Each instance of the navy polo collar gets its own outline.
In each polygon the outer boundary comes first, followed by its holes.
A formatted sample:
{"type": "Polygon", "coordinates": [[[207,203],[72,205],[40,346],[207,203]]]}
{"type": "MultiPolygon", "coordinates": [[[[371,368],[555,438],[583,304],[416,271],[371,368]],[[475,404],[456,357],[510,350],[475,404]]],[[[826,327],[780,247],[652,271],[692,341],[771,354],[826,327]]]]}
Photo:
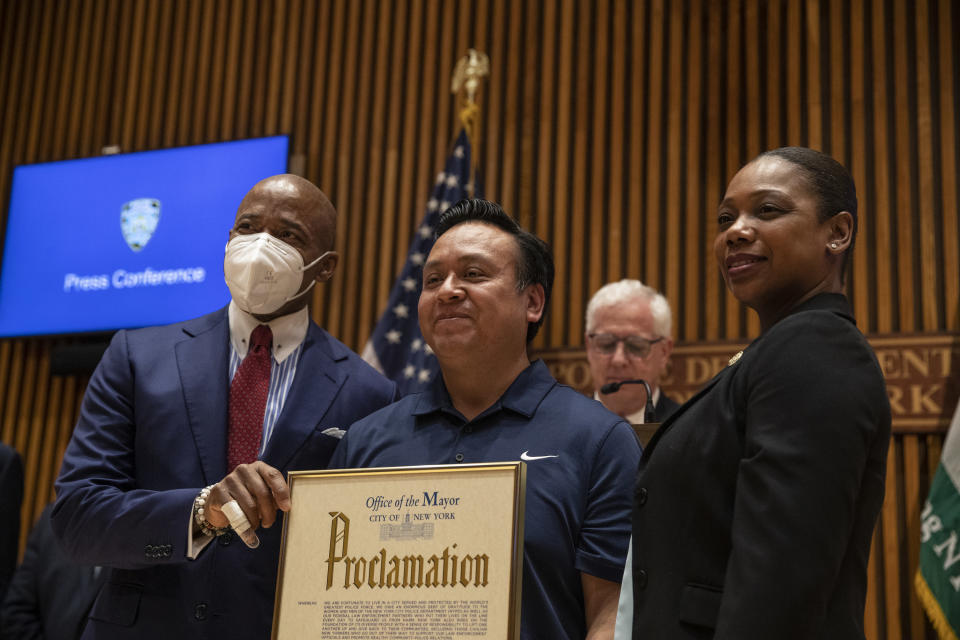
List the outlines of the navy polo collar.
{"type": "MultiPolygon", "coordinates": [[[[521,372],[500,398],[490,407],[473,419],[474,423],[501,410],[508,410],[529,418],[533,416],[537,408],[549,392],[557,383],[542,360],[537,359],[521,372]]],[[[423,416],[438,412],[443,412],[465,421],[462,415],[454,407],[444,383],[442,374],[438,374],[434,379],[429,390],[421,393],[412,415],[423,416]]]]}

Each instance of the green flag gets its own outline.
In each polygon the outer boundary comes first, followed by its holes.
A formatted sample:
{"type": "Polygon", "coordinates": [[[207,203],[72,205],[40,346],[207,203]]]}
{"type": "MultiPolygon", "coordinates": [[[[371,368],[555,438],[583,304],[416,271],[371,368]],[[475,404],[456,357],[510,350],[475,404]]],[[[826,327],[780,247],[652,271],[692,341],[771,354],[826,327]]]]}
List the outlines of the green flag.
{"type": "Polygon", "coordinates": [[[942,452],[940,464],[937,470],[921,515],[921,545],[918,569],[915,578],[915,585],[919,598],[941,639],[957,640],[960,627],[960,404],[953,417],[942,452]]]}

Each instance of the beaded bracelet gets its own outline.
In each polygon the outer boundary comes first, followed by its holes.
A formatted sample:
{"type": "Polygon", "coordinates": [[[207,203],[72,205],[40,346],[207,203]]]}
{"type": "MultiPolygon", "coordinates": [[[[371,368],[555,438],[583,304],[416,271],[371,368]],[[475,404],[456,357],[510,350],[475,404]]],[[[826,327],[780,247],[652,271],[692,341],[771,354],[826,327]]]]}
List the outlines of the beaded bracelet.
{"type": "Polygon", "coordinates": [[[228,531],[230,527],[216,527],[209,523],[205,517],[204,512],[204,508],[211,489],[215,485],[210,485],[203,488],[194,500],[193,509],[194,520],[200,528],[203,534],[210,536],[219,536],[224,534],[228,531]]]}

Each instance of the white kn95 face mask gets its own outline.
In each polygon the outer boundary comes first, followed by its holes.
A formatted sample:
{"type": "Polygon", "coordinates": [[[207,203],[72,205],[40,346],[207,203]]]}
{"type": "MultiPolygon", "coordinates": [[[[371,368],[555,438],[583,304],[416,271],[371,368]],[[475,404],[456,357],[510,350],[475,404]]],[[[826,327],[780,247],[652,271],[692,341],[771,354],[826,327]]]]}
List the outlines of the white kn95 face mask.
{"type": "Polygon", "coordinates": [[[224,262],[224,276],[233,300],[242,310],[255,315],[263,315],[275,312],[288,302],[309,292],[316,281],[311,282],[303,291],[299,291],[303,272],[327,256],[330,252],[326,252],[308,265],[304,265],[302,256],[295,248],[265,232],[252,234],[238,235],[231,239],[226,246],[224,262]]]}

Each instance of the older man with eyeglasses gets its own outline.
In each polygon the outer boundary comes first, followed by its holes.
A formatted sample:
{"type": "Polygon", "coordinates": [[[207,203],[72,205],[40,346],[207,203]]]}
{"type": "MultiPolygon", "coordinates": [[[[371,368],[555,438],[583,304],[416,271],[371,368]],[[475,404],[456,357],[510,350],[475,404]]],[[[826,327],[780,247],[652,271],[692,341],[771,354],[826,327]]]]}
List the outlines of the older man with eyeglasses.
{"type": "Polygon", "coordinates": [[[595,396],[607,408],[632,424],[643,424],[647,392],[642,384],[625,385],[615,392],[601,395],[600,388],[607,384],[640,379],[645,380],[651,389],[656,421],[661,423],[680,406],[661,392],[660,385],[673,345],[671,334],[672,314],[668,303],[663,295],[637,280],[625,279],[602,286],[594,295],[587,306],[585,340],[595,396]]]}

